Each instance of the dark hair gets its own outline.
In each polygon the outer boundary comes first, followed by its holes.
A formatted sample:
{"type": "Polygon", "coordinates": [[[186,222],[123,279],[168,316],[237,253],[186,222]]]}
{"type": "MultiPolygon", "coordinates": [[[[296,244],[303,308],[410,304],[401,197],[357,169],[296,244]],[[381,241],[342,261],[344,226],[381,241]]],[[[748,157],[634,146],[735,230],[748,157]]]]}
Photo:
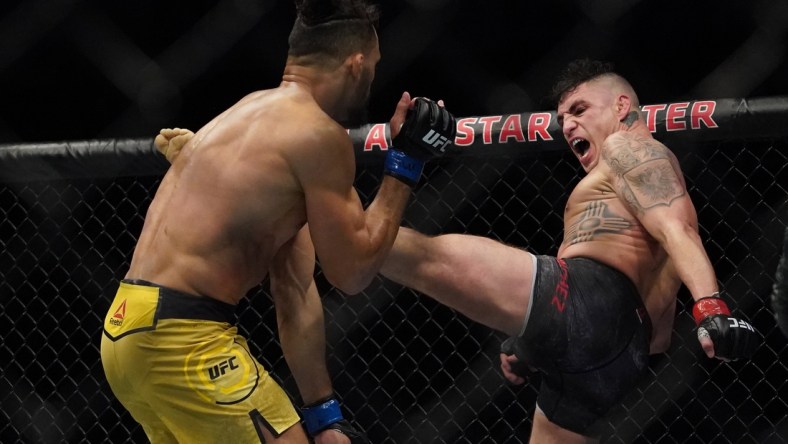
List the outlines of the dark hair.
{"type": "Polygon", "coordinates": [[[565,95],[573,91],[580,85],[586,82],[599,77],[610,74],[621,77],[613,71],[614,67],[612,63],[586,59],[579,59],[569,63],[567,67],[562,71],[552,89],[550,96],[551,100],[555,106],[562,100],[565,95]]]}
{"type": "Polygon", "coordinates": [[[304,57],[303,63],[325,64],[341,61],[351,53],[368,51],[376,38],[376,28],[380,14],[379,8],[362,0],[296,0],[297,18],[289,37],[289,49],[288,56],[297,57],[304,57]]]}

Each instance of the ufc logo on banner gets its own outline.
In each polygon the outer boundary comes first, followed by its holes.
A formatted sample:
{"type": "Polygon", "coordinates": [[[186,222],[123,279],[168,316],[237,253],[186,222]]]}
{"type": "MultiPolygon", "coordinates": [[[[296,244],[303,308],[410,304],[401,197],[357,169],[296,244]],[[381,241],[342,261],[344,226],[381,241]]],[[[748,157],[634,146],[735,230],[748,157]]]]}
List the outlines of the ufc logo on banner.
{"type": "Polygon", "coordinates": [[[755,332],[755,330],[750,324],[745,321],[741,320],[738,320],[734,318],[729,318],[730,324],[732,328],[744,328],[749,330],[755,332]]]}
{"type": "Polygon", "coordinates": [[[437,133],[433,130],[431,128],[428,133],[421,140],[432,146],[439,149],[440,152],[443,152],[448,144],[450,142],[448,138],[437,133]]]}

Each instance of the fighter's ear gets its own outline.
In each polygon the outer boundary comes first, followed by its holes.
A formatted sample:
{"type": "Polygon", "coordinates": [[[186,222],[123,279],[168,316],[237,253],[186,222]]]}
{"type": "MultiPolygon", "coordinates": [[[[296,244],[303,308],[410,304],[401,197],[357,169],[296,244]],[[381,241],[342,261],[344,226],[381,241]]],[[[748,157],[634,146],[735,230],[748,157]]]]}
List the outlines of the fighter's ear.
{"type": "Polygon", "coordinates": [[[622,93],[617,96],[616,103],[616,109],[617,115],[620,121],[624,121],[632,110],[632,103],[631,98],[627,95],[622,93]]]}
{"type": "Polygon", "coordinates": [[[363,65],[365,60],[365,55],[361,52],[357,52],[348,56],[345,63],[350,74],[352,76],[355,78],[361,77],[363,69],[363,65]]]}

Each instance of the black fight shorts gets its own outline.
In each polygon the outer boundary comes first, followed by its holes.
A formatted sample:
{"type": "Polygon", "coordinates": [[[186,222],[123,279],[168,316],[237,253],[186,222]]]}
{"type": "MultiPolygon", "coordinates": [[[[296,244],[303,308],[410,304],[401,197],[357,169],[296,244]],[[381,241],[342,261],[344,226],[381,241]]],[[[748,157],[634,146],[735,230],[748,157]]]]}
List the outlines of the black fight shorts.
{"type": "Polygon", "coordinates": [[[530,312],[516,346],[517,356],[542,372],[542,380],[536,404],[553,423],[580,434],[587,434],[591,426],[625,397],[638,383],[647,370],[651,327],[650,320],[634,284],[622,273],[608,266],[587,258],[558,259],[546,256],[537,256],[536,272],[530,312]]]}

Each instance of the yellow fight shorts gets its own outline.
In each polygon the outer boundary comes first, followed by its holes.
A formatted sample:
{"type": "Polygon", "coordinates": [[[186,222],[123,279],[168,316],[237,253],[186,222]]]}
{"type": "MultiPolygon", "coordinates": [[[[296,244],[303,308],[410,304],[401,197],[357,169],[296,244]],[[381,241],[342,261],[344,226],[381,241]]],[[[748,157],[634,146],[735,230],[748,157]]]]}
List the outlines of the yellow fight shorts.
{"type": "Polygon", "coordinates": [[[277,436],[300,421],[298,414],[284,391],[250,353],[245,339],[238,335],[234,322],[234,306],[208,297],[189,295],[142,281],[123,280],[105,319],[101,345],[101,357],[106,377],[113,392],[122,404],[141,425],[151,442],[212,443],[258,443],[263,441],[262,426],[277,436]]]}

